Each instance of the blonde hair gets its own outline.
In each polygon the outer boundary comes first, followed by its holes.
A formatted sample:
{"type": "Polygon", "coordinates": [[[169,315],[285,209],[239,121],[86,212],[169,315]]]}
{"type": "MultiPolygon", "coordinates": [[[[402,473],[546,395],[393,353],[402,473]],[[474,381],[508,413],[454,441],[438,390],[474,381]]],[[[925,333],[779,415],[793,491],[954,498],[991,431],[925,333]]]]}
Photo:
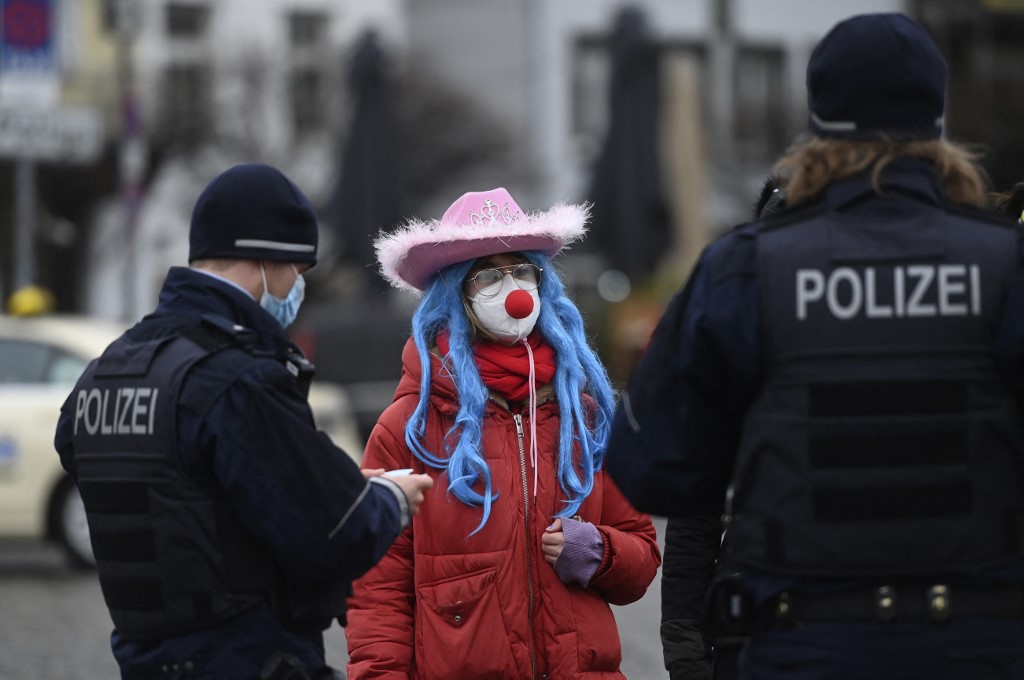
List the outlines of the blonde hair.
{"type": "Polygon", "coordinates": [[[837,181],[870,169],[873,189],[881,194],[880,177],[885,167],[895,159],[903,157],[924,161],[936,168],[942,180],[949,200],[955,203],[984,207],[988,205],[987,175],[978,163],[980,153],[943,139],[920,141],[899,142],[886,140],[874,142],[852,141],[812,137],[795,143],[775,165],[774,171],[785,188],[787,206],[816,200],[828,186],[837,181]]]}

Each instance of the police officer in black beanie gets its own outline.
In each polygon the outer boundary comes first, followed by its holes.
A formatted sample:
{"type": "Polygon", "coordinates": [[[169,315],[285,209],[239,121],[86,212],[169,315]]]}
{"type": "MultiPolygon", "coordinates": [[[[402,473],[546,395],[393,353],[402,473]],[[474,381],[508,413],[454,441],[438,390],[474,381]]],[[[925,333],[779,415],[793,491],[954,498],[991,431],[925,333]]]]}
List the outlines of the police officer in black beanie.
{"type": "Polygon", "coordinates": [[[62,408],[55,441],[63,466],[77,482],[85,505],[101,588],[113,621],[112,648],[124,678],[310,679],[335,677],[326,663],[322,631],[344,616],[349,583],[377,562],[417,510],[431,481],[426,475],[389,478],[376,471],[364,473],[316,427],[306,397],[313,369],[285,334],[303,298],[303,272],[317,263],[318,225],[313,209],[299,188],[277,169],[260,163],[235,166],[214,179],[200,195],[191,218],[189,266],[169,270],[156,308],[90,364],[62,408]]]}
{"type": "Polygon", "coordinates": [[[686,286],[668,308],[620,403],[606,459],[607,468],[627,497],[642,511],[680,518],[724,517],[729,555],[741,570],[743,589],[728,593],[715,609],[733,623],[751,621],[756,630],[740,661],[744,678],[1023,678],[1024,674],[1024,429],[1021,412],[1024,360],[1024,270],[1021,226],[983,211],[987,198],[984,178],[968,151],[941,138],[947,65],[922,26],[903,14],[867,14],[841,21],[822,39],[811,56],[807,74],[811,136],[795,145],[775,167],[787,201],[784,211],[736,228],[706,248],[686,286]]]}

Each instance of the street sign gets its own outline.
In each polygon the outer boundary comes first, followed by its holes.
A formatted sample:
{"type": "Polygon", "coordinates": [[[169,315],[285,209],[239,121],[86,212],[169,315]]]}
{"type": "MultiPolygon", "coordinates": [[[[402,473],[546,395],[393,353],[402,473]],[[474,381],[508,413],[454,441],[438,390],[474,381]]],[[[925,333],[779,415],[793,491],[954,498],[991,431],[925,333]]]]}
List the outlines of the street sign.
{"type": "Polygon", "coordinates": [[[55,104],[58,98],[59,86],[55,24],[58,0],[0,0],[0,97],[21,103],[32,102],[39,106],[55,104]]]}
{"type": "Polygon", "coordinates": [[[0,0],[0,8],[3,20],[0,41],[0,67],[4,70],[47,72],[53,72],[56,66],[53,36],[53,9],[50,0],[0,0]]]}
{"type": "Polygon", "coordinates": [[[52,109],[18,108],[3,105],[0,109],[0,156],[54,162],[91,162],[99,156],[102,149],[103,129],[101,118],[96,111],[86,108],[56,108],[52,109]]]}

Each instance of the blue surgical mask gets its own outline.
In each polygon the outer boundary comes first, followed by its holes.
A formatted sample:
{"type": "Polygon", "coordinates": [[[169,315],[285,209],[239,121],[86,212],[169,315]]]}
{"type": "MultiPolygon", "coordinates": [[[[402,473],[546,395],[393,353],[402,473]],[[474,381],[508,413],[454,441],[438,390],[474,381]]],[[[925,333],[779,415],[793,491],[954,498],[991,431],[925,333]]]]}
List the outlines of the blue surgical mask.
{"type": "Polygon", "coordinates": [[[292,267],[296,275],[296,279],[286,298],[283,299],[273,295],[269,292],[263,263],[261,261],[260,265],[264,288],[264,292],[259,301],[261,307],[270,313],[285,329],[295,321],[304,296],[305,283],[303,277],[292,263],[292,267]]]}

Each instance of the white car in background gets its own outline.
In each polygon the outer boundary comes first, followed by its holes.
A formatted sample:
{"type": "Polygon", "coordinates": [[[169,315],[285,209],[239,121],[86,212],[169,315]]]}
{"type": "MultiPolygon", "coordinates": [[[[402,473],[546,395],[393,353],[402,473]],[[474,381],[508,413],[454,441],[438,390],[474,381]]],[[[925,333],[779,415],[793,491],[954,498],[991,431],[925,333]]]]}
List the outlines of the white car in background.
{"type": "MultiPolygon", "coordinates": [[[[0,316],[0,538],[30,538],[54,541],[65,549],[72,565],[89,568],[94,562],[84,510],[77,488],[61,467],[53,442],[60,407],[90,360],[98,356],[124,330],[121,325],[85,317],[50,315],[31,317],[0,316]]],[[[346,391],[339,385],[314,381],[309,399],[319,429],[324,431],[357,462],[361,459],[363,448],[353,408],[346,391]]]]}

